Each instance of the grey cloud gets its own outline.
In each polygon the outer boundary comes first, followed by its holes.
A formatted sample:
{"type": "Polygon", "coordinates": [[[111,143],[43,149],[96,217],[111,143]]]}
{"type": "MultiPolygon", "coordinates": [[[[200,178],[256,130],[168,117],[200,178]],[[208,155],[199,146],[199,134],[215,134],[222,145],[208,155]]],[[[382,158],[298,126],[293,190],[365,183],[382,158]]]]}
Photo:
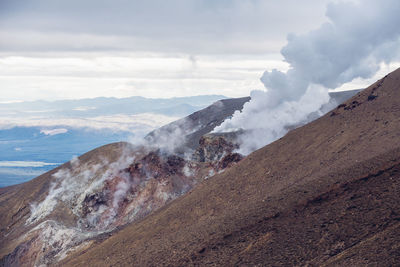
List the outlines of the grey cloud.
{"type": "MultiPolygon", "coordinates": [[[[268,45],[273,44],[270,49],[277,49],[276,42],[281,46],[287,32],[292,31],[296,32],[308,29],[317,22],[324,20],[323,12],[324,4],[329,0],[319,1],[306,0],[299,3],[294,0],[273,1],[247,0],[216,1],[208,0],[176,0],[166,1],[162,0],[136,1],[117,0],[113,1],[88,0],[84,1],[73,0],[67,1],[35,0],[17,1],[3,0],[0,13],[0,32],[7,33],[11,32],[23,35],[29,32],[39,33],[45,36],[34,49],[59,50],[61,46],[63,50],[89,49],[121,49],[163,51],[172,51],[175,47],[177,52],[204,52],[208,53],[214,50],[247,53],[262,51],[262,45],[267,53],[268,45]],[[84,42],[79,34],[101,36],[116,40],[117,42],[106,42],[103,47],[99,41],[97,45],[84,42]],[[64,46],[51,41],[54,34],[56,39],[60,34],[76,35],[77,39],[66,39],[64,46]],[[125,47],[123,38],[131,38],[125,47]]],[[[1,49],[28,50],[29,40],[20,40],[17,44],[10,39],[10,44],[4,41],[1,49]]]]}

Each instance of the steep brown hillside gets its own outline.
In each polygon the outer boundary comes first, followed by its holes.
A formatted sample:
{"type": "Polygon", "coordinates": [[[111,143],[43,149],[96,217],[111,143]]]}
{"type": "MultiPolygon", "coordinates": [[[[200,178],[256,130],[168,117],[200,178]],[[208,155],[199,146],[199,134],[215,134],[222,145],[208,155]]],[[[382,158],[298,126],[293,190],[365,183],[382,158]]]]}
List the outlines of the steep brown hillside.
{"type": "MultiPolygon", "coordinates": [[[[242,159],[241,155],[232,152],[235,146],[222,136],[208,136],[202,144],[198,144],[197,150],[188,152],[198,152],[198,157],[171,154],[154,144],[134,145],[122,142],[104,146],[89,152],[43,175],[23,184],[0,189],[0,266],[38,266],[55,264],[66,256],[69,252],[89,245],[98,237],[108,236],[115,229],[144,217],[176,198],[184,194],[199,182],[233,165],[242,159]]],[[[224,116],[231,114],[243,105],[242,99],[229,99],[187,117],[198,133],[211,131],[215,123],[221,123],[224,116]],[[213,111],[219,114],[214,116],[213,111]]],[[[184,140],[186,135],[192,136],[192,132],[178,131],[180,141],[184,140]]]]}
{"type": "Polygon", "coordinates": [[[126,226],[106,239],[99,239],[87,249],[69,256],[63,263],[68,266],[184,266],[188,265],[235,266],[320,266],[352,265],[395,266],[400,262],[399,234],[400,210],[400,68],[374,84],[323,117],[305,126],[289,132],[286,136],[255,152],[225,172],[203,182],[190,192],[137,223],[126,226]]]}
{"type": "Polygon", "coordinates": [[[150,143],[154,143],[162,145],[174,143],[174,153],[183,154],[189,149],[194,150],[199,146],[199,141],[202,136],[212,131],[215,127],[220,125],[226,118],[233,115],[235,111],[242,110],[244,104],[250,100],[250,97],[244,97],[240,98],[224,99],[216,102],[209,106],[186,117],[161,127],[149,133],[145,138],[150,143]]]}
{"type": "MultiPolygon", "coordinates": [[[[56,173],[62,170],[72,170],[71,162],[67,162],[59,167],[36,178],[28,182],[10,187],[0,188],[0,259],[14,250],[17,245],[21,243],[20,239],[28,232],[38,225],[38,223],[26,224],[27,220],[30,216],[31,212],[31,204],[38,203],[44,200],[54,180],[52,176],[56,173]]],[[[96,149],[85,154],[79,158],[80,162],[92,166],[100,163],[106,160],[111,163],[117,160],[124,151],[129,151],[132,149],[131,145],[122,142],[107,145],[96,149]]],[[[66,207],[61,205],[55,212],[51,214],[51,219],[60,221],[69,226],[74,224],[74,217],[72,213],[66,209],[66,207]]],[[[105,172],[107,166],[103,166],[98,172],[105,172]]],[[[33,255],[27,258],[34,260],[33,255]]],[[[0,260],[0,266],[5,263],[0,260]]]]}
{"type": "Polygon", "coordinates": [[[199,155],[197,160],[187,159],[174,155],[164,153],[160,150],[149,150],[145,147],[119,143],[106,146],[90,152],[51,172],[23,185],[6,189],[0,195],[6,216],[1,234],[0,256],[0,266],[38,266],[56,264],[71,252],[90,245],[96,239],[111,235],[112,232],[126,224],[139,220],[174,199],[184,194],[199,182],[237,163],[243,158],[240,154],[232,153],[234,146],[222,136],[208,136],[198,149],[199,155]],[[40,188],[36,193],[29,195],[30,186],[32,192],[40,188]]]}

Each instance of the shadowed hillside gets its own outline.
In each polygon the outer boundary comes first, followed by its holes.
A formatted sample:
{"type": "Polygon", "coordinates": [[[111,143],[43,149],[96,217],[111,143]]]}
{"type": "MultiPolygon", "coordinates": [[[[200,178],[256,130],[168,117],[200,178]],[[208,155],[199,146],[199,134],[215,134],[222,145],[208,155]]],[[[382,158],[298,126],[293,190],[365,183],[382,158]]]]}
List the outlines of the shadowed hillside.
{"type": "Polygon", "coordinates": [[[286,136],[251,154],[235,166],[203,182],[187,194],[140,221],[122,228],[107,239],[99,239],[86,250],[69,256],[63,263],[69,266],[114,266],[125,265],[150,266],[221,265],[268,266],[309,265],[313,266],[360,265],[395,266],[400,260],[399,241],[400,186],[400,69],[380,80],[316,121],[291,131],[286,136]]]}

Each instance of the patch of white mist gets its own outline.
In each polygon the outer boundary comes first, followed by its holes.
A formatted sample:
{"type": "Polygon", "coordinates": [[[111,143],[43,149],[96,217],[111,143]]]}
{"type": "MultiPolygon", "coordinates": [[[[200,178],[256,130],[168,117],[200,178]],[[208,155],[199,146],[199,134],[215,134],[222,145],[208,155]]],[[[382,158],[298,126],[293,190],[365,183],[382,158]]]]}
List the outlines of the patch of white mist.
{"type": "Polygon", "coordinates": [[[209,170],[208,174],[203,178],[206,179],[210,178],[215,175],[215,171],[216,170],[213,169],[209,170]]]}
{"type": "Polygon", "coordinates": [[[265,145],[270,143],[286,134],[288,130],[288,126],[294,125],[298,123],[306,120],[309,114],[319,110],[321,106],[329,101],[329,95],[327,90],[322,87],[313,85],[309,87],[306,93],[301,97],[299,101],[285,101],[275,106],[269,106],[270,93],[263,91],[252,91],[252,101],[245,104],[242,112],[237,111],[232,118],[225,121],[218,127],[214,131],[232,131],[245,130],[238,138],[239,145],[240,147],[237,152],[246,155],[255,150],[265,145]]]}
{"type": "Polygon", "coordinates": [[[190,157],[193,152],[185,146],[187,140],[187,136],[199,130],[203,126],[205,126],[198,122],[195,122],[188,118],[184,118],[164,126],[155,130],[149,135],[143,139],[133,138],[128,141],[137,145],[143,146],[151,150],[155,150],[159,149],[162,153],[167,154],[183,153],[183,155],[186,159],[190,158],[190,157]]]}
{"type": "Polygon", "coordinates": [[[35,243],[37,247],[29,247],[29,249],[38,249],[36,259],[30,259],[35,261],[35,266],[47,266],[48,264],[57,262],[65,258],[69,252],[86,240],[94,235],[94,233],[84,232],[77,228],[69,228],[53,220],[48,220],[41,223],[29,231],[28,233],[21,237],[21,241],[32,238],[36,238],[35,243]]]}
{"type": "Polygon", "coordinates": [[[192,166],[189,165],[191,164],[185,164],[185,166],[183,168],[183,174],[187,177],[192,177],[195,173],[192,166]]]}
{"type": "Polygon", "coordinates": [[[71,166],[63,168],[52,175],[53,180],[50,185],[49,191],[45,199],[38,203],[31,204],[31,213],[29,218],[27,219],[26,224],[31,224],[40,220],[51,214],[58,204],[66,205],[75,215],[80,216],[85,197],[97,191],[102,191],[106,180],[113,178],[119,171],[129,166],[129,164],[133,161],[133,157],[126,152],[123,152],[117,160],[111,163],[105,158],[101,159],[100,162],[94,163],[90,162],[82,164],[76,156],[70,162],[71,166]]]}

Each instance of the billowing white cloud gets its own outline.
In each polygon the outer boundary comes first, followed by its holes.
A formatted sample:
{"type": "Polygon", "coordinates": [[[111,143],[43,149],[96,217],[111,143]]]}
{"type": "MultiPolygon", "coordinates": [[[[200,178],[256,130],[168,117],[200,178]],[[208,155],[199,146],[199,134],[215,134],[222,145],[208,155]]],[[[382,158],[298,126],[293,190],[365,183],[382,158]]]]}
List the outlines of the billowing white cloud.
{"type": "Polygon", "coordinates": [[[334,89],[357,78],[368,79],[377,74],[381,66],[400,61],[400,15],[400,2],[396,0],[385,0],[381,1],[367,0],[362,0],[355,2],[341,2],[328,5],[327,12],[329,22],[323,24],[317,29],[304,34],[296,35],[292,34],[288,36],[288,44],[282,48],[281,52],[286,62],[290,64],[290,69],[286,72],[275,69],[265,72],[261,78],[267,90],[253,93],[251,101],[245,104],[243,112],[237,112],[232,119],[225,122],[217,131],[241,128],[246,131],[242,139],[242,152],[248,153],[279,138],[287,132],[286,126],[294,125],[307,119],[308,114],[317,110],[328,101],[328,89],[334,89]]]}
{"type": "Polygon", "coordinates": [[[280,51],[291,67],[286,74],[278,70],[266,71],[261,79],[275,101],[288,100],[296,100],[304,94],[310,84],[319,84],[327,88],[334,89],[356,78],[370,78],[378,71],[382,62],[389,63],[400,59],[400,15],[400,2],[395,0],[384,0],[379,2],[372,0],[364,0],[357,3],[349,2],[344,2],[328,5],[326,13],[330,21],[323,24],[317,29],[306,34],[298,35],[292,34],[288,36],[288,44],[280,51]]]}

